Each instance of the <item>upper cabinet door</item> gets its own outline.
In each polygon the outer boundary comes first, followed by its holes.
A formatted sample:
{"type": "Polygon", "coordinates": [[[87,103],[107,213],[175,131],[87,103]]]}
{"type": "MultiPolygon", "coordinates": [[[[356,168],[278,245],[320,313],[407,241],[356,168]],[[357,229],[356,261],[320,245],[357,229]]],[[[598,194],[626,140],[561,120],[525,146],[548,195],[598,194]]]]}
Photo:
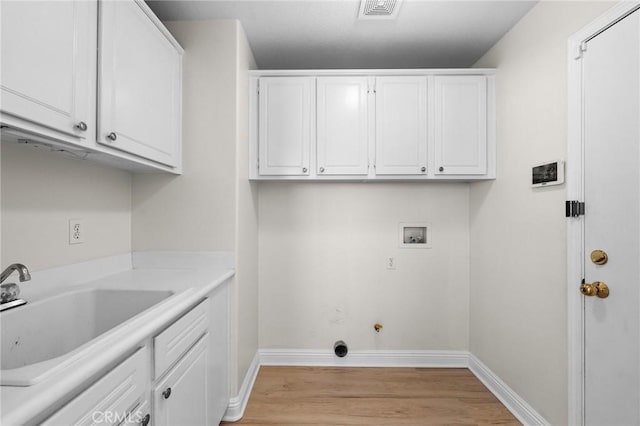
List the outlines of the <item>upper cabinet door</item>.
{"type": "Polygon", "coordinates": [[[366,77],[319,77],[317,81],[317,171],[318,176],[327,175],[368,175],[368,85],[366,77]]]}
{"type": "Polygon", "coordinates": [[[95,71],[95,49],[97,14],[95,2],[78,1],[3,1],[1,7],[1,37],[0,110],[4,113],[82,139],[89,134],[95,134],[95,71]]]}
{"type": "Polygon", "coordinates": [[[376,77],[376,175],[427,175],[427,77],[402,77],[376,77]]]}
{"type": "Polygon", "coordinates": [[[483,175],[487,173],[487,78],[483,76],[435,76],[434,80],[435,84],[435,120],[434,124],[435,146],[435,175],[483,175]]]}
{"type": "Polygon", "coordinates": [[[180,166],[181,128],[181,60],[182,50],[145,4],[138,0],[124,1],[100,1],[99,48],[100,52],[99,73],[99,128],[97,138],[99,143],[173,167],[180,166]]]}
{"type": "Polygon", "coordinates": [[[314,78],[304,77],[276,77],[274,78],[260,78],[259,83],[259,171],[259,175],[304,176],[309,175],[310,165],[309,155],[312,137],[312,122],[314,78]]]}

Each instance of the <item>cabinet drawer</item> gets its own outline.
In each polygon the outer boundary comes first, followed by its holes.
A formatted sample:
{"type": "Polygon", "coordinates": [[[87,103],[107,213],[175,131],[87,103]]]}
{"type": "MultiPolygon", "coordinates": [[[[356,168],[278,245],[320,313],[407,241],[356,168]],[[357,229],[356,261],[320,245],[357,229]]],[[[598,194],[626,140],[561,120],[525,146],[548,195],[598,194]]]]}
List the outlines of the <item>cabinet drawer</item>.
{"type": "Polygon", "coordinates": [[[207,300],[205,300],[191,310],[161,333],[154,338],[154,379],[158,378],[186,352],[207,330],[208,325],[207,306],[207,300]]]}
{"type": "Polygon", "coordinates": [[[147,347],[140,349],[100,379],[94,384],[46,420],[43,424],[54,426],[85,425],[99,424],[104,425],[116,425],[121,423],[136,405],[145,399],[147,386],[149,381],[147,363],[147,347]]]}
{"type": "Polygon", "coordinates": [[[145,399],[144,401],[132,409],[129,414],[119,426],[147,426],[152,425],[151,411],[151,407],[149,401],[145,399]]]}

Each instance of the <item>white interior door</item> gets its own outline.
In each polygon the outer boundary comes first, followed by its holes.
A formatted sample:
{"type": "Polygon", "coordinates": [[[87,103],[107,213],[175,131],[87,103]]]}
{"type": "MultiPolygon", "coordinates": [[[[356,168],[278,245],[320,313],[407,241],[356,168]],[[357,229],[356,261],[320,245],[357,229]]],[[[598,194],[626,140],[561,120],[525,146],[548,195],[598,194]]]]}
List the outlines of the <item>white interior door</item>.
{"type": "Polygon", "coordinates": [[[584,414],[585,425],[640,425],[640,147],[640,12],[636,11],[588,42],[583,57],[584,111],[584,195],[585,206],[584,229],[584,275],[586,283],[605,282],[611,292],[607,298],[584,296],[584,369],[585,373],[584,414]],[[603,250],[608,256],[607,264],[597,265],[591,258],[593,250],[603,250]]]}

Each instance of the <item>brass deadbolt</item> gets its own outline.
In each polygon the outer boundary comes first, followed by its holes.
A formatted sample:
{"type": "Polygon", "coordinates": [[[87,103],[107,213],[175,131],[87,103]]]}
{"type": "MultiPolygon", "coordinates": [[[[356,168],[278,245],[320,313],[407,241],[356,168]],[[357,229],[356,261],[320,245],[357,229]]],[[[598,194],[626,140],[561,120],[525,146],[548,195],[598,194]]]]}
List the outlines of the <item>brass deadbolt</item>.
{"type": "Polygon", "coordinates": [[[603,265],[607,263],[608,261],[608,256],[606,252],[602,250],[596,249],[598,250],[593,250],[590,255],[591,259],[592,262],[597,265],[603,265]]]}
{"type": "Polygon", "coordinates": [[[603,299],[609,297],[609,289],[606,283],[598,281],[591,284],[587,283],[583,283],[580,287],[580,291],[583,295],[588,296],[596,296],[603,299]]]}
{"type": "Polygon", "coordinates": [[[378,332],[383,328],[383,325],[378,323],[377,322],[374,326],[375,331],[378,332]]]}

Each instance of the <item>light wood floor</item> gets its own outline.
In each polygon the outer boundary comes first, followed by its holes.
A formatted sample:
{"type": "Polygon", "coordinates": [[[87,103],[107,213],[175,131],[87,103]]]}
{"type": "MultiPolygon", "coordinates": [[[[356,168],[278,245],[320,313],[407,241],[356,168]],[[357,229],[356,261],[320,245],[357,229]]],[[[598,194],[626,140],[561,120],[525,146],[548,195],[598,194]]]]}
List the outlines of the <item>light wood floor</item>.
{"type": "Polygon", "coordinates": [[[373,368],[261,367],[243,418],[239,423],[222,423],[232,425],[389,425],[521,425],[468,369],[373,368]]]}

